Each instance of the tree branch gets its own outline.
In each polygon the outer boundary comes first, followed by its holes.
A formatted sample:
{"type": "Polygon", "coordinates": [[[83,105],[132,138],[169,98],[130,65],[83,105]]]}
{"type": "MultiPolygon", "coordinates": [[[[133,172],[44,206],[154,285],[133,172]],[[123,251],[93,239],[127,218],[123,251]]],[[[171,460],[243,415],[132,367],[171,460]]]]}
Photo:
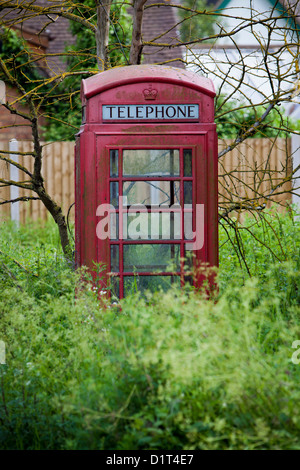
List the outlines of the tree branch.
{"type": "Polygon", "coordinates": [[[0,205],[8,204],[9,203],[22,202],[26,202],[30,200],[40,200],[40,198],[39,197],[25,196],[23,197],[21,197],[10,200],[7,200],[0,202],[0,205]]]}
{"type": "Polygon", "coordinates": [[[5,157],[0,154],[0,158],[1,160],[14,166],[20,170],[25,173],[30,177],[32,178],[33,175],[32,174],[29,170],[13,160],[9,159],[10,158],[5,157]]]}
{"type": "Polygon", "coordinates": [[[232,150],[239,144],[245,140],[250,136],[256,131],[257,131],[261,124],[268,115],[272,110],[276,104],[277,104],[278,100],[271,103],[263,114],[260,119],[259,119],[250,127],[239,137],[234,141],[234,143],[229,146],[218,154],[218,158],[220,158],[228,152],[232,150]]]}
{"type": "Polygon", "coordinates": [[[141,60],[141,56],[143,47],[142,38],[142,26],[143,18],[144,6],[147,0],[134,0],[133,11],[133,20],[132,39],[130,51],[130,58],[129,60],[131,65],[140,64],[141,60]]]}

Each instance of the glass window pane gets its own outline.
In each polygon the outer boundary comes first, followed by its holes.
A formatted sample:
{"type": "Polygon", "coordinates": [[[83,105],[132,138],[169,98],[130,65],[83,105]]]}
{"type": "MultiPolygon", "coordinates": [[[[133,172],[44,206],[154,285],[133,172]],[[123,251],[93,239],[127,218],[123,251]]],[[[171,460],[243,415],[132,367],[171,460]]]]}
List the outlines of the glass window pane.
{"type": "Polygon", "coordinates": [[[138,244],[136,245],[124,245],[123,257],[124,267],[124,272],[159,272],[180,271],[180,245],[175,245],[165,244],[161,245],[157,244],[138,244]]]}
{"type": "Polygon", "coordinates": [[[157,212],[151,212],[153,213],[149,214],[149,229],[150,238],[153,239],[157,239],[161,238],[161,228],[160,222],[161,218],[161,214],[157,212]]]}
{"type": "Polygon", "coordinates": [[[150,205],[158,205],[163,204],[167,205],[180,204],[180,183],[177,181],[132,181],[123,183],[123,197],[127,196],[127,205],[137,204],[150,205]]]}
{"type": "Polygon", "coordinates": [[[153,212],[149,213],[142,212],[134,214],[123,214],[123,239],[142,240],[154,240],[158,239],[167,240],[180,239],[181,229],[181,214],[174,212],[163,213],[153,212]]]}
{"type": "Polygon", "coordinates": [[[119,288],[120,286],[120,282],[119,277],[115,276],[111,276],[110,279],[110,288],[112,300],[121,298],[120,297],[120,292],[119,288]]]}
{"type": "Polygon", "coordinates": [[[194,286],[194,279],[193,275],[184,275],[184,280],[185,286],[194,286]]]}
{"type": "Polygon", "coordinates": [[[195,255],[192,251],[185,249],[184,262],[184,270],[186,274],[188,274],[192,275],[193,273],[194,267],[194,263],[195,255]]]}
{"type": "Polygon", "coordinates": [[[153,292],[161,290],[166,291],[171,288],[172,285],[177,285],[175,286],[180,287],[180,276],[124,276],[124,296],[136,292],[144,292],[145,290],[149,290],[153,292]]]}
{"type": "Polygon", "coordinates": [[[181,237],[181,215],[182,214],[174,212],[176,213],[162,213],[161,216],[161,229],[160,234],[162,239],[180,239],[181,237]]]}
{"type": "Polygon", "coordinates": [[[123,150],[123,175],[132,176],[140,175],[155,176],[179,176],[179,150],[161,150],[147,149],[145,150],[123,150]]]}
{"type": "Polygon", "coordinates": [[[111,272],[119,272],[119,246],[117,245],[111,245],[111,272]]]}
{"type": "Polygon", "coordinates": [[[118,207],[119,199],[119,192],[118,187],[119,183],[117,182],[111,182],[110,185],[110,205],[111,203],[114,207],[118,207]]]}
{"type": "MultiPolygon", "coordinates": [[[[184,238],[187,240],[192,240],[193,238],[193,226],[192,224],[193,220],[193,216],[192,212],[190,212],[184,211],[184,238]]],[[[192,207],[191,204],[190,207],[192,207]]]]}
{"type": "Polygon", "coordinates": [[[141,239],[148,240],[151,236],[151,214],[143,212],[142,213],[130,214],[123,214],[123,238],[126,239],[136,240],[141,239]]]}
{"type": "Polygon", "coordinates": [[[118,175],[118,150],[110,150],[110,176],[115,177],[119,176],[118,175]]]}
{"type": "Polygon", "coordinates": [[[192,181],[184,181],[184,204],[192,204],[193,200],[192,199],[192,181]]]}
{"type": "Polygon", "coordinates": [[[194,284],[195,271],[194,269],[195,253],[185,248],[184,263],[184,281],[186,286],[190,285],[191,286],[195,285],[194,284]]]}
{"type": "Polygon", "coordinates": [[[117,240],[119,237],[119,214],[115,213],[111,213],[110,218],[110,239],[113,240],[117,240]]]}
{"type": "Polygon", "coordinates": [[[184,176],[192,176],[192,150],[190,149],[184,149],[183,153],[184,161],[184,176]]]}

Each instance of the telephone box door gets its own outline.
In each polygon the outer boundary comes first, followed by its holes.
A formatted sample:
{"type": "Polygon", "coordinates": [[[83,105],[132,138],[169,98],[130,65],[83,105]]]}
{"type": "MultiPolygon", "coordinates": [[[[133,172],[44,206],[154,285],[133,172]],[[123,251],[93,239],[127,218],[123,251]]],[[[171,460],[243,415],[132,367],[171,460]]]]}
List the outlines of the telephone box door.
{"type": "Polygon", "coordinates": [[[207,196],[208,171],[206,153],[208,133],[201,135],[181,135],[177,145],[175,135],[113,136],[97,138],[97,170],[96,179],[99,183],[96,188],[97,206],[96,217],[97,259],[108,266],[108,277],[114,293],[121,298],[136,288],[140,290],[148,289],[155,290],[159,286],[166,290],[173,284],[182,285],[186,282],[197,285],[197,266],[208,259],[209,219],[209,202],[207,196]]]}

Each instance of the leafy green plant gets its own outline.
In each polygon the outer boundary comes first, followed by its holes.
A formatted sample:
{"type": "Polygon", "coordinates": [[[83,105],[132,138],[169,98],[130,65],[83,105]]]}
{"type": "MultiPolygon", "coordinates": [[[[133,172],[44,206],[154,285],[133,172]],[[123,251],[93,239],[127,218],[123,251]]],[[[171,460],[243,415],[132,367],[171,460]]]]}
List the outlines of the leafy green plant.
{"type": "Polygon", "coordinates": [[[215,34],[216,16],[214,15],[209,15],[205,12],[209,10],[206,0],[185,0],[182,2],[182,6],[189,8],[193,10],[203,11],[203,14],[190,12],[188,10],[178,9],[178,15],[182,22],[180,26],[180,32],[181,38],[183,42],[197,39],[200,40],[206,37],[212,36],[215,34]]]}
{"type": "MultiPolygon", "coordinates": [[[[20,85],[29,90],[35,87],[37,80],[41,79],[41,73],[38,69],[35,64],[30,62],[30,56],[26,47],[26,43],[18,34],[18,33],[8,28],[2,27],[0,30],[0,57],[7,60],[6,65],[13,73],[14,77],[20,85]]],[[[5,79],[0,70],[0,79],[5,79]]]]}
{"type": "MultiPolygon", "coordinates": [[[[75,74],[63,78],[63,83],[57,82],[42,83],[45,79],[42,69],[38,67],[32,59],[28,45],[19,34],[12,30],[4,27],[0,31],[0,57],[4,59],[8,68],[23,88],[27,91],[37,87],[36,94],[38,100],[43,97],[42,114],[55,118],[49,120],[43,130],[43,139],[52,141],[61,140],[74,140],[76,133],[79,129],[81,122],[81,112],[80,89],[81,80],[97,72],[95,35],[78,23],[70,22],[70,28],[76,40],[74,45],[65,43],[67,67],[67,72],[75,74]]],[[[110,67],[126,64],[126,49],[130,42],[130,28],[132,19],[123,4],[113,2],[110,16],[111,20],[109,53],[110,67]]],[[[85,4],[85,14],[89,7],[94,8],[94,0],[87,0],[85,4]]],[[[4,79],[3,73],[0,78],[4,79]]]]}
{"type": "MultiPolygon", "coordinates": [[[[218,138],[230,139],[237,138],[250,128],[254,123],[258,122],[266,110],[264,106],[247,105],[232,99],[226,102],[224,96],[219,96],[216,101],[216,114],[215,121],[217,125],[218,138]]],[[[250,138],[281,137],[288,137],[291,132],[299,127],[299,122],[286,117],[283,111],[275,107],[261,123],[256,132],[249,135],[250,138]]]]}
{"type": "MultiPolygon", "coordinates": [[[[67,69],[70,73],[79,71],[87,73],[78,75],[71,75],[65,78],[62,84],[58,85],[47,101],[46,107],[51,109],[51,114],[59,120],[50,121],[45,131],[45,138],[52,141],[59,140],[74,140],[74,135],[81,124],[82,114],[81,109],[80,90],[81,80],[97,72],[96,55],[96,46],[95,35],[80,24],[75,22],[70,22],[70,29],[76,40],[74,45],[66,44],[66,50],[70,55],[67,61],[67,69]]],[[[130,27],[132,19],[123,4],[113,2],[110,15],[111,21],[110,32],[109,59],[111,67],[127,65],[126,56],[127,47],[130,43],[130,27]]],[[[85,7],[90,6],[92,10],[95,4],[94,0],[89,0],[85,2],[85,7]]]]}
{"type": "MultiPolygon", "coordinates": [[[[9,271],[2,270],[0,280],[0,339],[6,343],[6,364],[0,366],[0,449],[299,449],[300,414],[294,404],[300,397],[299,366],[291,361],[293,352],[292,343],[300,337],[300,321],[299,221],[291,213],[279,214],[269,212],[265,221],[248,218],[239,228],[251,277],[243,264],[239,264],[234,236],[229,240],[224,226],[220,226],[220,255],[219,292],[217,301],[208,299],[187,289],[173,288],[167,292],[146,293],[142,298],[138,293],[127,296],[118,306],[104,299],[93,283],[91,275],[84,270],[74,274],[62,258],[55,230],[50,222],[44,228],[33,224],[17,229],[10,224],[2,225],[0,235],[0,261],[9,271]]],[[[96,267],[100,277],[102,267],[96,267]]]]}

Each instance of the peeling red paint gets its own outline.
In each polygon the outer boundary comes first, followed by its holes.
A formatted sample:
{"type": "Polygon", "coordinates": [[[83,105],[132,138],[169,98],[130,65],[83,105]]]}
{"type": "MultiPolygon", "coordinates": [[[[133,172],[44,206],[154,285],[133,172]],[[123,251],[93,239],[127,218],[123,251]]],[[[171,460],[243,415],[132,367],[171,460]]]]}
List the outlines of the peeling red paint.
{"type": "MultiPolygon", "coordinates": [[[[77,139],[76,176],[76,266],[86,265],[91,269],[94,262],[102,263],[108,267],[104,271],[102,285],[106,285],[110,270],[110,248],[113,243],[119,245],[121,265],[123,260],[122,256],[123,244],[135,242],[121,241],[99,240],[96,235],[97,218],[96,210],[99,205],[109,203],[110,198],[109,191],[110,177],[109,150],[116,149],[119,153],[119,165],[122,165],[122,149],[180,149],[180,184],[183,189],[184,179],[182,162],[184,149],[192,149],[193,173],[189,179],[193,185],[193,204],[203,204],[205,212],[204,227],[204,246],[195,253],[195,267],[206,263],[210,266],[218,266],[217,167],[217,140],[214,119],[214,88],[211,81],[177,68],[154,66],[130,66],[102,73],[84,80],[82,87],[82,100],[86,107],[86,120],[83,124],[77,139]],[[102,106],[135,105],[143,106],[146,102],[166,105],[197,104],[199,111],[199,120],[154,120],[150,121],[134,120],[104,122],[102,118],[102,106]],[[155,90],[151,100],[147,101],[145,89],[155,90]]],[[[196,278],[196,286],[200,286],[203,281],[203,275],[198,274],[196,278]]],[[[187,240],[181,239],[178,243],[182,254],[187,240]]],[[[121,190],[123,180],[120,173],[116,180],[121,190]]],[[[143,243],[169,243],[165,240],[156,242],[149,240],[143,243]]],[[[181,188],[180,200],[183,204],[184,193],[181,188]]],[[[122,265],[118,276],[123,279],[122,265]]],[[[183,270],[179,276],[183,283],[183,270]]],[[[123,285],[120,289],[121,298],[123,294],[123,285]]]]}

